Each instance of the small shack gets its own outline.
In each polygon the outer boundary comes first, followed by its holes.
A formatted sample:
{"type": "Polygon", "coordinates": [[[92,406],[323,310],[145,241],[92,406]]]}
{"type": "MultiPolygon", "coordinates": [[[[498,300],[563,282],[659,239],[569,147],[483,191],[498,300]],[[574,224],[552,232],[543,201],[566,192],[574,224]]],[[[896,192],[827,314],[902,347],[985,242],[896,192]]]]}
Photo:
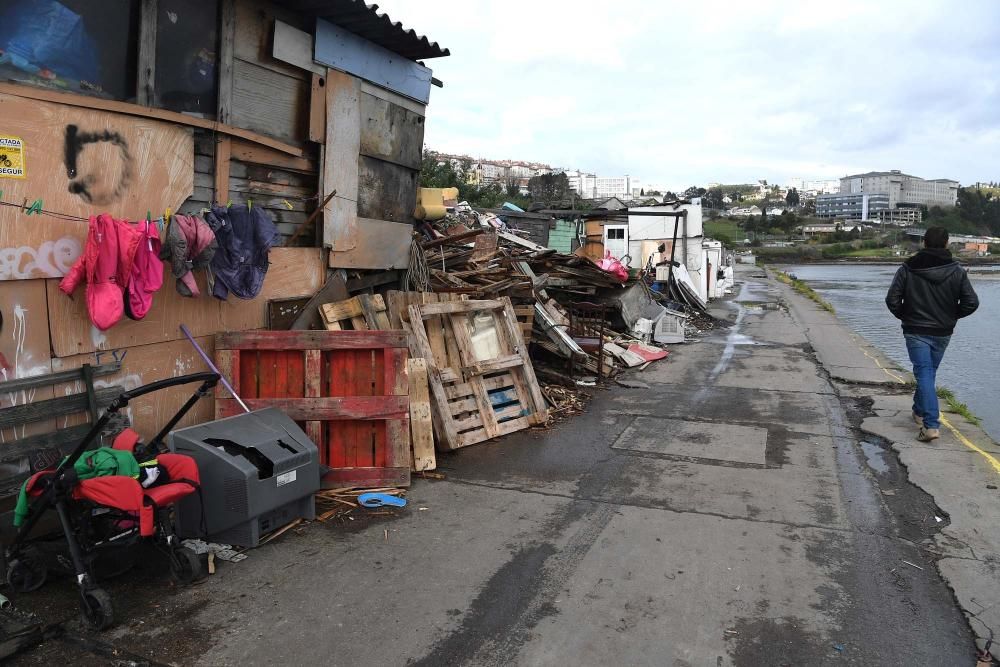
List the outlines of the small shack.
{"type": "MultiPolygon", "coordinates": [[[[325,283],[329,269],[378,270],[406,268],[427,106],[435,77],[423,61],[449,55],[448,50],[377,12],[377,6],[352,0],[10,0],[0,5],[0,247],[0,382],[113,363],[117,371],[94,380],[94,386],[134,387],[160,378],[204,370],[205,366],[177,327],[183,322],[211,356],[215,333],[263,328],[267,323],[269,303],[313,295],[325,283]],[[244,204],[267,214],[280,232],[262,288],[253,299],[215,299],[200,276],[201,298],[181,297],[166,265],[163,288],[156,292],[148,315],[100,330],[90,322],[82,287],[72,298],[58,290],[59,282],[84,251],[90,217],[103,214],[131,222],[148,221],[166,230],[173,215],[244,204]]],[[[147,437],[185,401],[184,387],[133,402],[129,415],[136,428],[147,437]]],[[[24,478],[35,463],[2,460],[4,444],[73,424],[49,419],[0,429],[0,466],[8,479],[24,478]]],[[[59,384],[0,394],[0,408],[35,403],[81,390],[59,384]]],[[[196,423],[213,418],[211,401],[201,401],[183,423],[196,423]]]]}

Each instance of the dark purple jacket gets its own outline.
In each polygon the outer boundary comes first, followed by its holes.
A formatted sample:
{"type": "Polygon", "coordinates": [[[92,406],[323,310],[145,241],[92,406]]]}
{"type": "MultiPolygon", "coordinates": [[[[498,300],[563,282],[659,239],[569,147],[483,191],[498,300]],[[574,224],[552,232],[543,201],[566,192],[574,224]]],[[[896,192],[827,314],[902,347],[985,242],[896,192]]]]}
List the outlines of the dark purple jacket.
{"type": "Polygon", "coordinates": [[[218,247],[210,265],[214,280],[212,291],[214,297],[225,300],[230,292],[241,299],[251,299],[257,296],[261,290],[268,267],[268,255],[270,248],[280,240],[280,234],[267,212],[257,206],[249,210],[245,205],[228,207],[215,206],[207,215],[206,221],[215,233],[218,247]]]}

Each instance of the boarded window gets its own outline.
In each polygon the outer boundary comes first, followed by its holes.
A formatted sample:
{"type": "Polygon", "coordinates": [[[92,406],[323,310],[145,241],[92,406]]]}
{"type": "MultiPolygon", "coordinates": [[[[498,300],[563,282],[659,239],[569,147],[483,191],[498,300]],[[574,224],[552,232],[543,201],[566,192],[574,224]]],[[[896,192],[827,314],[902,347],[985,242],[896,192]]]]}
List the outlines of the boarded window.
{"type": "Polygon", "coordinates": [[[0,80],[12,80],[28,84],[128,101],[135,100],[139,0],[14,0],[0,3],[0,80]]]}
{"type": "Polygon", "coordinates": [[[155,90],[157,106],[176,111],[196,112],[214,117],[216,113],[217,87],[217,26],[219,13],[217,0],[159,0],[157,15],[155,90]]]}

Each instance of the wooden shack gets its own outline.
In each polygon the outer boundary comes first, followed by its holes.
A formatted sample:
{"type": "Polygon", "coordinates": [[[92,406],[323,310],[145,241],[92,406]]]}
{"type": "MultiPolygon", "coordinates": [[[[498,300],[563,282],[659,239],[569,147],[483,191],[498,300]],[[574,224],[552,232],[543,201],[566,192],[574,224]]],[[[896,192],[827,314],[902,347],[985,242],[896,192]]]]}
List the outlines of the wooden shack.
{"type": "MultiPolygon", "coordinates": [[[[215,333],[264,328],[269,300],[312,295],[324,284],[330,269],[377,270],[406,268],[423,140],[424,117],[434,76],[422,62],[449,52],[357,0],[11,0],[0,5],[0,226],[0,382],[117,361],[121,371],[94,381],[100,386],[132,387],[165,377],[203,370],[205,366],[178,328],[183,322],[210,355],[215,333]],[[83,251],[90,216],[104,213],[132,221],[166,218],[177,212],[199,214],[213,204],[258,206],[269,214],[282,234],[281,246],[272,249],[263,291],[252,300],[181,297],[168,273],[148,315],[140,321],[124,320],[102,332],[89,321],[82,288],[71,299],[58,290],[59,281],[83,251]],[[304,223],[326,201],[315,223],[304,223]]],[[[150,435],[181,405],[189,390],[179,388],[134,401],[129,414],[139,431],[150,435]]],[[[0,408],[35,402],[80,389],[57,386],[5,394],[0,383],[0,408]]],[[[69,426],[69,419],[0,429],[0,446],[37,433],[69,426]]],[[[212,419],[212,401],[202,401],[184,423],[212,419]]]]}

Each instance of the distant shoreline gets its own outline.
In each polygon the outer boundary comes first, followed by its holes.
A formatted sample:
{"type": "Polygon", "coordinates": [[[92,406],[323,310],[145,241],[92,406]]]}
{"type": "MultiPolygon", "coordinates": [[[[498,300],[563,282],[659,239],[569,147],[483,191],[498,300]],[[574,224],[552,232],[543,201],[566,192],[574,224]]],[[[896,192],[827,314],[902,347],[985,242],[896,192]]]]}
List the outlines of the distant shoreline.
{"type": "MultiPolygon", "coordinates": [[[[910,256],[906,255],[895,259],[883,258],[853,258],[833,259],[829,258],[823,259],[795,258],[784,257],[766,258],[767,263],[786,265],[796,264],[801,265],[835,265],[854,264],[877,265],[898,265],[910,256]]],[[[1000,266],[1000,258],[968,258],[956,257],[959,263],[971,267],[994,266],[1000,266]]]]}

